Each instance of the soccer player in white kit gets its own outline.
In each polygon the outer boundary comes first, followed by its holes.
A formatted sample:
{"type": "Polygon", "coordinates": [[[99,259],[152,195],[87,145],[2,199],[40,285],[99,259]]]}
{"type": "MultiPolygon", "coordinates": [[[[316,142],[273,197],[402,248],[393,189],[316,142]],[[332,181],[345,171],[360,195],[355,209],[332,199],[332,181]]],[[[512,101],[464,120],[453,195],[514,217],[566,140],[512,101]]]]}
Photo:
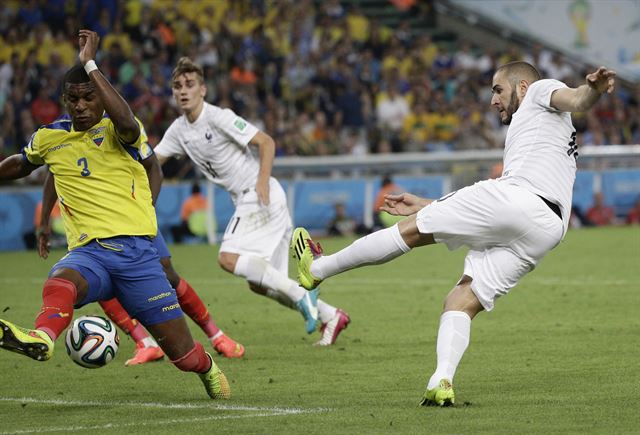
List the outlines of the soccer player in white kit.
{"type": "Polygon", "coordinates": [[[206,93],[202,69],[185,56],[179,61],[172,75],[173,97],[184,114],[173,122],[154,151],[161,164],[168,158],[188,156],[202,171],[209,180],[229,192],[236,208],[225,232],[219,251],[218,262],[224,270],[245,278],[254,292],[264,295],[290,308],[299,310],[305,319],[307,333],[315,332],[317,320],[321,322],[321,339],[314,344],[324,346],[333,344],[342,330],[351,322],[348,314],[320,300],[316,290],[309,292],[288,277],[289,242],[293,227],[287,206],[285,193],[279,182],[270,176],[276,147],[272,138],[230,110],[211,105],[203,101],[206,93]]]}
{"type": "Polygon", "coordinates": [[[579,112],[589,110],[604,92],[613,92],[615,72],[602,67],[586,76],[586,83],[576,88],[570,88],[558,80],[542,80],[534,66],[524,62],[514,62],[499,67],[493,77],[491,104],[499,111],[502,123],[509,126],[505,144],[503,174],[499,179],[482,181],[459,190],[434,201],[409,194],[388,195],[382,209],[392,214],[409,216],[394,226],[368,235],[333,255],[322,256],[322,251],[302,227],[294,231],[291,247],[298,259],[298,279],[305,288],[311,289],[330,276],[364,265],[385,263],[415,247],[443,242],[452,250],[464,245],[470,248],[465,260],[463,275],[445,299],[437,337],[437,366],[427,385],[420,404],[442,406],[454,404],[455,398],[452,382],[457,367],[469,343],[471,320],[482,310],[491,311],[497,298],[504,295],[552,249],[561,241],[568,227],[573,183],[575,179],[577,150],[570,112],[579,112]]]}

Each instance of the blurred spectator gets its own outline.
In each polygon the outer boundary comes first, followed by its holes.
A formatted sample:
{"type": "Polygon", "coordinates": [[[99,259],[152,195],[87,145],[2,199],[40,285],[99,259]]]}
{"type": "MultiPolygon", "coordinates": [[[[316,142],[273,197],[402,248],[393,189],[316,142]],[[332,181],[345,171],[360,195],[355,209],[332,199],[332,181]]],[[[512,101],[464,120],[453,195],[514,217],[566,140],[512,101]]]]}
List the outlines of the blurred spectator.
{"type": "Polygon", "coordinates": [[[42,87],[38,92],[37,98],[31,103],[31,115],[36,125],[44,125],[52,123],[60,114],[60,108],[56,102],[50,97],[48,89],[42,87]]]}
{"type": "Polygon", "coordinates": [[[634,205],[629,211],[627,215],[625,220],[626,224],[640,224],[640,197],[638,197],[634,205]]]}
{"type": "Polygon", "coordinates": [[[328,226],[328,235],[335,236],[352,236],[356,233],[357,223],[353,218],[347,215],[344,204],[340,203],[336,203],[334,207],[334,216],[328,226]]]}
{"type": "Polygon", "coordinates": [[[404,217],[393,216],[384,211],[380,211],[380,209],[384,204],[385,196],[391,194],[398,194],[404,191],[400,186],[394,183],[392,177],[389,175],[384,175],[381,181],[381,186],[375,198],[373,207],[374,225],[374,230],[390,226],[394,223],[403,218],[404,217]]]}
{"type": "Polygon", "coordinates": [[[191,191],[191,195],[183,202],[180,216],[181,223],[170,228],[173,239],[175,243],[181,243],[188,236],[202,238],[206,237],[207,232],[206,221],[206,212],[208,205],[206,198],[202,194],[198,183],[193,183],[191,191]]]}
{"type": "Polygon", "coordinates": [[[616,220],[615,213],[613,208],[605,204],[602,192],[596,192],[594,195],[594,203],[587,211],[585,217],[589,225],[598,226],[613,225],[616,220]]]}

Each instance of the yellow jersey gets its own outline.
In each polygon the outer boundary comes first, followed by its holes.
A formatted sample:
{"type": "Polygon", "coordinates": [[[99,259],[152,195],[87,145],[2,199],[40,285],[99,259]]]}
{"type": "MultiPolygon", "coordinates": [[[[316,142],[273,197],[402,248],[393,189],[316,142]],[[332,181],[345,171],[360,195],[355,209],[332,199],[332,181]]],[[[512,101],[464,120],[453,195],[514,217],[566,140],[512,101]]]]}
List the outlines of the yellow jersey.
{"type": "Polygon", "coordinates": [[[144,129],[139,120],[141,135],[135,143],[128,145],[121,142],[109,117],[105,114],[101,121],[86,131],[75,131],[70,117],[66,115],[51,124],[38,128],[23,151],[24,156],[31,164],[40,165],[47,164],[55,177],[55,185],[64,222],[69,250],[83,245],[94,239],[122,236],[155,236],[157,232],[156,217],[147,175],[144,167],[138,162],[153,154],[144,129]]]}

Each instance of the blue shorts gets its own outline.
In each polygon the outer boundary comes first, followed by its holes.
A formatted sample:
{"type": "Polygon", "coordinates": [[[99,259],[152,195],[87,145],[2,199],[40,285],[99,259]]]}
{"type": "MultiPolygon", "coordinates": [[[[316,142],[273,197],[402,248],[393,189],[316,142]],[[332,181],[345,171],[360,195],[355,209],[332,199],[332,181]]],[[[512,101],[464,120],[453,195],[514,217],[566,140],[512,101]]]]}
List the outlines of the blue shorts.
{"type": "Polygon", "coordinates": [[[54,265],[50,272],[49,277],[58,269],[66,268],[78,271],[89,284],[87,297],[75,306],[79,307],[92,302],[117,298],[130,316],[137,319],[145,326],[161,323],[181,317],[183,313],[178,302],[175,291],[168,281],[160,263],[158,252],[151,238],[136,236],[123,236],[113,238],[94,240],[83,246],[73,249],[54,265]]]}
{"type": "Polygon", "coordinates": [[[158,229],[157,235],[153,240],[153,245],[156,249],[160,258],[163,259],[161,258],[171,257],[171,255],[167,247],[166,242],[161,232],[158,229]]]}

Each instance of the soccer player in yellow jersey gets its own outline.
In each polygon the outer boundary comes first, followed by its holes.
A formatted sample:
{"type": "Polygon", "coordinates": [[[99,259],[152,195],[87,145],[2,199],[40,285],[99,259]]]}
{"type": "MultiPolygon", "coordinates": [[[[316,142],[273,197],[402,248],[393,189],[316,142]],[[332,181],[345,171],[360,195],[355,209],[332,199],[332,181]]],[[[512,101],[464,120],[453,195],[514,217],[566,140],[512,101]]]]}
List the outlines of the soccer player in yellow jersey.
{"type": "MultiPolygon", "coordinates": [[[[188,282],[179,275],[173,266],[170,253],[161,232],[153,239],[153,244],[158,253],[162,267],[171,285],[176,291],[176,295],[181,308],[185,314],[193,320],[206,334],[217,353],[228,358],[239,358],[243,356],[245,351],[244,346],[236,342],[219,328],[204,303],[188,282]]],[[[106,301],[98,301],[109,318],[136,342],[136,347],[134,356],[125,362],[125,366],[141,364],[162,359],[164,354],[156,342],[147,333],[144,328],[136,319],[132,319],[116,298],[106,301]]],[[[49,253],[49,219],[57,198],[54,182],[54,175],[48,173],[43,190],[43,199],[38,230],[38,247],[39,255],[43,258],[47,258],[49,253]]],[[[161,177],[161,173],[154,171],[155,167],[145,159],[140,161],[144,167],[150,180],[154,180],[153,185],[159,187],[156,177],[161,177]]],[[[141,133],[141,142],[147,143],[148,139],[143,127],[141,133]]],[[[152,192],[152,196],[156,198],[157,192],[152,192]]]]}
{"type": "Polygon", "coordinates": [[[141,141],[141,128],[128,105],[97,68],[94,60],[99,41],[98,34],[88,30],[79,30],[79,59],[82,65],[76,65],[66,73],[62,85],[64,102],[70,115],[39,129],[32,137],[22,155],[16,154],[0,162],[0,179],[17,179],[27,175],[40,165],[47,164],[55,177],[55,186],[59,196],[70,252],[54,265],[43,288],[43,306],[35,321],[35,329],[25,329],[0,319],[0,347],[42,361],[51,359],[55,340],[70,323],[74,308],[92,302],[117,297],[127,311],[138,319],[161,344],[163,351],[180,370],[194,372],[199,375],[210,397],[214,399],[230,397],[230,389],[226,378],[200,343],[194,343],[173,289],[164,274],[153,241],[158,230],[152,200],[152,190],[157,193],[161,177],[148,178],[144,167],[137,160],[142,157],[156,168],[151,173],[160,171],[157,160],[148,146],[141,141]]]}

